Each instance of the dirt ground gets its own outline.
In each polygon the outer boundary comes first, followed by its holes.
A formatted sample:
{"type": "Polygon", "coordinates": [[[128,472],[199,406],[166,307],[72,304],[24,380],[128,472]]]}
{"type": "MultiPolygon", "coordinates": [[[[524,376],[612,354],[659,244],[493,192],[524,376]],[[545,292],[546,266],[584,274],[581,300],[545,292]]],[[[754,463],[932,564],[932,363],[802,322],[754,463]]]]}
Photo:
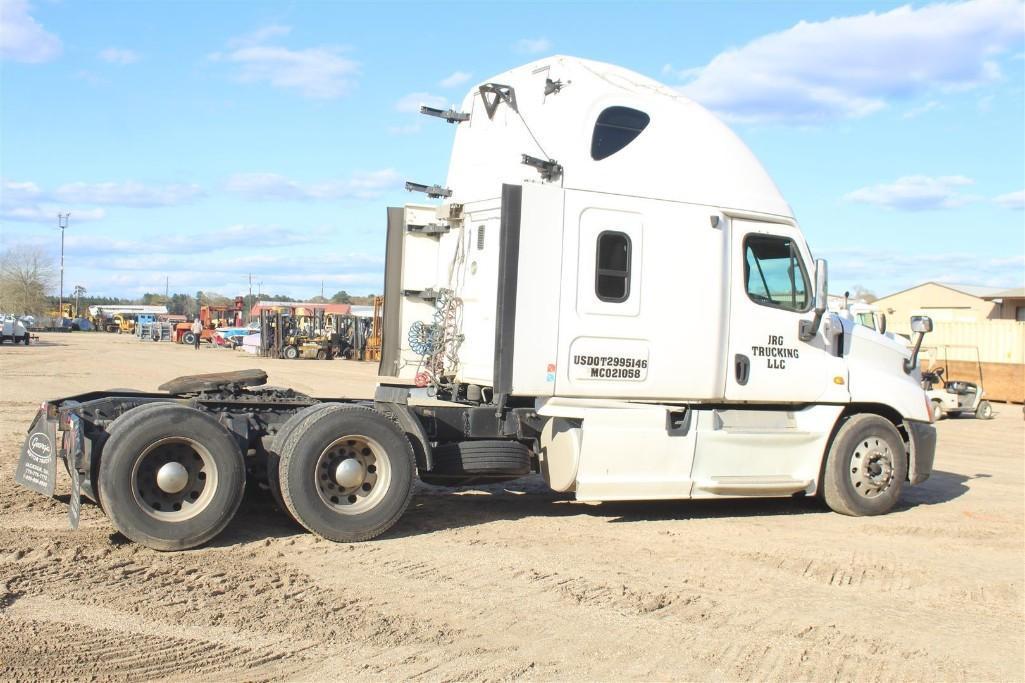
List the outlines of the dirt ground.
{"type": "Polygon", "coordinates": [[[811,501],[757,500],[593,505],[549,492],[537,478],[457,493],[423,486],[400,524],[379,540],[353,545],[324,542],[292,525],[260,491],[249,494],[233,524],[208,547],[169,555],[138,546],[117,535],[96,506],[85,504],[79,532],[67,530],[65,476],[53,501],[13,486],[13,474],[21,441],[40,400],[118,386],[152,390],[175,375],[262,366],[273,383],[321,396],[371,396],[377,367],[353,362],[265,360],[230,351],[148,343],[101,333],[45,334],[38,345],[0,349],[0,679],[193,679],[198,676],[227,680],[376,678],[409,679],[964,680],[1025,680],[1023,585],[1025,581],[1025,433],[1020,405],[997,405],[995,420],[954,419],[940,422],[936,471],[930,481],[906,491],[898,510],[880,518],[848,518],[824,510],[811,501]]]}

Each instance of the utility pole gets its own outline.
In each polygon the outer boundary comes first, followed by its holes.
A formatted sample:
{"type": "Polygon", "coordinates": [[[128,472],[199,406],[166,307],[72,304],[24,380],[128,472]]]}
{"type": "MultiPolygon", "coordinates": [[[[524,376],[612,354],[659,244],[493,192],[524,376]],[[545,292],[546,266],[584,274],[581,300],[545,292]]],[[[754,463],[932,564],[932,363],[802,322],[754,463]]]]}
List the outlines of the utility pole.
{"type": "Polygon", "coordinates": [[[165,302],[168,306],[170,302],[169,299],[169,276],[165,276],[165,302]]]}
{"type": "Polygon", "coordinates": [[[64,258],[64,234],[68,224],[70,212],[58,213],[58,225],[61,231],[60,264],[59,309],[59,316],[62,320],[64,316],[63,301],[64,258]]]}
{"type": "Polygon", "coordinates": [[[320,295],[322,300],[324,297],[324,282],[322,279],[321,288],[321,293],[320,295]]]}
{"type": "Polygon", "coordinates": [[[248,322],[252,322],[252,316],[251,312],[255,302],[253,299],[252,286],[252,275],[253,274],[249,273],[249,307],[248,322]]]}

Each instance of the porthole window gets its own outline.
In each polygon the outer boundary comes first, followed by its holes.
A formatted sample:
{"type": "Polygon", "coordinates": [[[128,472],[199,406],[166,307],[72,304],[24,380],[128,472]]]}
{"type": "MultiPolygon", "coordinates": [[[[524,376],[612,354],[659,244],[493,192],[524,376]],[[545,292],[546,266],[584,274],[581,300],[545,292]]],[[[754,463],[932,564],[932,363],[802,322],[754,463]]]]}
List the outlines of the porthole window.
{"type": "Polygon", "coordinates": [[[594,160],[602,160],[620,151],[637,138],[650,122],[650,117],[642,111],[622,106],[615,106],[604,109],[597,118],[592,138],[591,155],[594,160]]]}
{"type": "Polygon", "coordinates": [[[595,291],[598,298],[603,301],[618,303],[626,301],[629,297],[630,291],[631,261],[631,239],[626,233],[615,231],[603,231],[597,237],[595,291]]]}

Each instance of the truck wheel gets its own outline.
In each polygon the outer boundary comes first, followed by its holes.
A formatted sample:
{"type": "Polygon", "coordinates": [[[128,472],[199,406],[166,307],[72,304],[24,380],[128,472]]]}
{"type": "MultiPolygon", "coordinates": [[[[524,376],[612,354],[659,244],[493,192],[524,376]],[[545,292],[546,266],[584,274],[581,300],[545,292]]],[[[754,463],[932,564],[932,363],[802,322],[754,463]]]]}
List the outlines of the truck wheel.
{"type": "Polygon", "coordinates": [[[932,403],[932,421],[937,422],[945,417],[945,412],[943,407],[940,401],[934,400],[932,403]]]}
{"type": "Polygon", "coordinates": [[[186,345],[190,345],[190,346],[195,344],[195,338],[196,338],[194,333],[190,331],[184,334],[182,338],[182,343],[186,345]]]}
{"type": "Polygon", "coordinates": [[[282,498],[295,519],[312,532],[333,541],[352,542],[370,539],[388,530],[406,510],[412,496],[415,467],[414,451],[404,433],[387,417],[369,408],[346,405],[337,410],[313,413],[294,429],[281,447],[279,469],[282,498]]]}
{"type": "Polygon", "coordinates": [[[283,356],[287,359],[298,359],[299,355],[299,351],[297,347],[290,345],[285,346],[282,352],[283,356]]]}
{"type": "Polygon", "coordinates": [[[311,415],[326,411],[338,410],[344,408],[343,404],[329,403],[319,403],[302,409],[290,417],[274,436],[267,451],[267,482],[273,498],[280,509],[288,516],[294,520],[294,517],[285,503],[281,493],[280,471],[280,452],[283,445],[295,430],[307,420],[311,415]]]}
{"type": "Polygon", "coordinates": [[[891,510],[897,501],[908,470],[907,454],[901,436],[891,422],[877,415],[861,414],[849,418],[838,431],[828,451],[823,486],[825,503],[834,511],[851,516],[866,516],[883,514],[891,510]]]}
{"type": "Polygon", "coordinates": [[[99,492],[104,510],[118,530],[133,541],[157,550],[181,550],[201,545],[221,532],[233,517],[241,502],[245,485],[245,473],[242,455],[233,436],[210,416],[200,411],[173,403],[161,403],[129,411],[115,421],[110,430],[110,437],[104,445],[99,468],[99,492]]]}
{"type": "Polygon", "coordinates": [[[976,410],[976,417],[981,419],[988,420],[993,418],[993,410],[991,404],[986,400],[981,401],[976,410]]]}

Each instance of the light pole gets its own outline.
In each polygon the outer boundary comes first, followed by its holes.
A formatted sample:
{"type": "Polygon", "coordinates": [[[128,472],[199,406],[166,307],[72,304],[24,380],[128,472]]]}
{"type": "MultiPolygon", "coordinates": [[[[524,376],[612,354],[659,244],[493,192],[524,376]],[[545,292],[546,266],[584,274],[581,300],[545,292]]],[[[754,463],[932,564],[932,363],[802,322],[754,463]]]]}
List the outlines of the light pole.
{"type": "Polygon", "coordinates": [[[63,213],[58,213],[58,224],[61,231],[61,245],[60,268],[59,310],[59,318],[64,319],[63,298],[64,259],[64,234],[68,224],[70,212],[63,213]]]}

